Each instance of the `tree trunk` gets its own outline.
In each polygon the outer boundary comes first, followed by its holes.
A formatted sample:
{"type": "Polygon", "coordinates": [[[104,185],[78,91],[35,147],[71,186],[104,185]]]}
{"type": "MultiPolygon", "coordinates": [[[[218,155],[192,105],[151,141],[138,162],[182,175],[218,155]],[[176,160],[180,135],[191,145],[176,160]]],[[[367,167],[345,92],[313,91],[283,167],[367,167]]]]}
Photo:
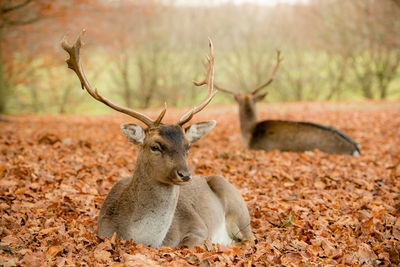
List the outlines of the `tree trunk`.
{"type": "Polygon", "coordinates": [[[5,113],[6,111],[7,98],[8,94],[7,85],[5,74],[5,67],[3,59],[3,30],[0,26],[0,115],[5,113]]]}
{"type": "Polygon", "coordinates": [[[127,53],[123,53],[123,58],[124,56],[121,68],[121,72],[123,88],[123,92],[125,103],[126,106],[131,108],[133,106],[132,99],[132,91],[130,83],[129,70],[129,56],[127,53]]]}
{"type": "Polygon", "coordinates": [[[386,78],[383,72],[382,73],[378,73],[377,76],[378,83],[379,89],[379,95],[380,99],[386,99],[387,95],[387,89],[389,84],[390,78],[388,75],[386,78]]]}
{"type": "Polygon", "coordinates": [[[371,86],[370,84],[362,83],[361,81],[361,86],[362,92],[364,97],[369,100],[373,99],[373,95],[371,86]]]}
{"type": "Polygon", "coordinates": [[[62,94],[61,102],[59,108],[59,112],[60,114],[64,114],[66,113],[66,109],[69,98],[69,96],[72,90],[72,86],[66,86],[64,89],[63,96],[62,94]]]}

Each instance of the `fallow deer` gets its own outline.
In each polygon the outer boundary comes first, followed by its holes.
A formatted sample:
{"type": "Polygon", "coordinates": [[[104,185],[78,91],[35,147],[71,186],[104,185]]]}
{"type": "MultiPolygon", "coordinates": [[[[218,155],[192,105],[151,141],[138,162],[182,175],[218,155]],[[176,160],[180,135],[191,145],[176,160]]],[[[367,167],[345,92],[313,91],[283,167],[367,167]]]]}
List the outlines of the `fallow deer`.
{"type": "Polygon", "coordinates": [[[163,246],[177,247],[186,246],[191,247],[207,242],[227,244],[242,241],[253,242],[254,237],[251,231],[249,214],[245,203],[239,191],[221,176],[212,176],[204,177],[192,175],[188,166],[188,151],[190,144],[197,141],[215,126],[215,121],[199,122],[183,129],[183,125],[187,123],[211,101],[217,91],[213,87],[214,64],[213,47],[210,39],[207,74],[204,82],[208,88],[208,93],[205,99],[198,105],[183,115],[176,124],[165,124],[161,122],[166,111],[166,105],[157,119],[153,120],[143,114],[128,108],[117,105],[99,94],[96,88],[92,88],[85,75],[80,61],[81,33],[74,44],[70,45],[64,40],[61,47],[69,53],[68,67],[74,71],[80,80],[82,86],[93,98],[118,111],[126,114],[144,123],[148,128],[133,124],[123,124],[121,127],[128,140],[140,148],[133,176],[121,180],[114,185],[103,203],[98,220],[98,233],[101,238],[111,237],[115,232],[119,238],[127,240],[133,239],[137,243],[141,243],[156,248],[163,246]]]}
{"type": "MultiPolygon", "coordinates": [[[[249,92],[241,94],[221,87],[216,84],[213,84],[218,90],[232,95],[239,106],[239,117],[242,140],[245,146],[249,149],[260,149],[268,151],[276,149],[283,151],[289,151],[300,152],[317,149],[324,152],[334,154],[341,154],[360,155],[360,149],[358,145],[351,137],[339,130],[332,127],[309,122],[280,120],[272,120],[258,121],[256,113],[256,103],[264,99],[267,93],[260,93],[262,89],[271,84],[282,60],[279,50],[277,53],[277,61],[270,78],[264,83],[249,92]]],[[[199,86],[203,83],[194,83],[199,86]]]]}

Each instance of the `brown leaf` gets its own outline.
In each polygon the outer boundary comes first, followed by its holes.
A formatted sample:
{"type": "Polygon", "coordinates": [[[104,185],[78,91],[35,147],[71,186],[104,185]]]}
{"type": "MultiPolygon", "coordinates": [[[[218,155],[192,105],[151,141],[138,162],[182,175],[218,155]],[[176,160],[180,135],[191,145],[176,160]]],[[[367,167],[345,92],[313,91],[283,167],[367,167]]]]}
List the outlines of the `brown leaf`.
{"type": "Polygon", "coordinates": [[[323,182],[319,180],[314,183],[314,187],[321,190],[325,188],[326,186],[327,185],[323,182]]]}
{"type": "Polygon", "coordinates": [[[148,258],[144,255],[140,254],[131,255],[129,254],[125,254],[122,256],[123,260],[124,266],[132,267],[149,266],[161,267],[161,265],[157,264],[158,263],[153,260],[148,258]]]}
{"type": "Polygon", "coordinates": [[[23,260],[26,266],[33,266],[31,267],[38,266],[43,266],[44,263],[43,256],[41,253],[37,252],[35,253],[27,253],[23,258],[23,260]]]}
{"type": "Polygon", "coordinates": [[[62,248],[59,246],[53,246],[51,247],[47,250],[47,251],[46,255],[54,258],[54,257],[62,251],[62,248]]]}
{"type": "Polygon", "coordinates": [[[94,253],[94,257],[96,261],[101,262],[108,262],[110,260],[111,254],[109,251],[103,250],[96,250],[94,253]]]}
{"type": "Polygon", "coordinates": [[[0,243],[3,246],[17,246],[20,242],[18,238],[16,236],[12,235],[8,235],[3,238],[1,238],[0,243]]]}
{"type": "Polygon", "coordinates": [[[361,243],[357,252],[357,256],[359,261],[359,264],[373,264],[376,259],[377,259],[377,256],[368,244],[364,243],[361,243]]]}

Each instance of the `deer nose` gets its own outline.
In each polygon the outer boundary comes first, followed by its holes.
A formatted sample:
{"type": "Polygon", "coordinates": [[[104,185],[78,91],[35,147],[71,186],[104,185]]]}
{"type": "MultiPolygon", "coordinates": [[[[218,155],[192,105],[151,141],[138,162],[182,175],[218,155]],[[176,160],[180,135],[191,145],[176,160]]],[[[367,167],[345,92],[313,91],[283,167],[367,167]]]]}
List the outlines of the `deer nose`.
{"type": "Polygon", "coordinates": [[[177,171],[177,173],[179,177],[182,181],[189,181],[191,178],[191,172],[189,172],[177,171]]]}

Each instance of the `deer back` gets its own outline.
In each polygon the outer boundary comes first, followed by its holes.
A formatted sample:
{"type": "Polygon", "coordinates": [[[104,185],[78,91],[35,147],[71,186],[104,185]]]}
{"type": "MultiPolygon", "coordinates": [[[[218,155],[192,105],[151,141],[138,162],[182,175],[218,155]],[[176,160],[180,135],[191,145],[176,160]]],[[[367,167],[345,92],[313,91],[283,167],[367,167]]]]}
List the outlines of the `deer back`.
{"type": "Polygon", "coordinates": [[[318,124],[307,122],[298,122],[278,120],[268,120],[257,123],[252,130],[250,139],[248,145],[250,149],[263,149],[268,151],[276,149],[283,151],[289,151],[300,152],[317,149],[324,152],[334,154],[342,154],[359,155],[360,151],[357,143],[344,133],[336,129],[318,124]]]}

